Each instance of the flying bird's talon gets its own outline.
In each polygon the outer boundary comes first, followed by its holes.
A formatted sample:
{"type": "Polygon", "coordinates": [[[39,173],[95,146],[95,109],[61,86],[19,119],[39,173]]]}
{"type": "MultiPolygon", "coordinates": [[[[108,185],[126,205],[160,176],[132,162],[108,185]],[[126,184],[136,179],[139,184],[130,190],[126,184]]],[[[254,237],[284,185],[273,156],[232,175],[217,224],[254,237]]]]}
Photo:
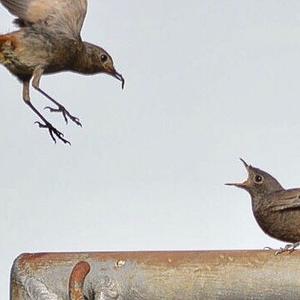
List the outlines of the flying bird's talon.
{"type": "Polygon", "coordinates": [[[59,112],[59,110],[57,109],[55,109],[49,106],[44,107],[44,110],[49,109],[50,112],[59,112]]]}
{"type": "Polygon", "coordinates": [[[66,111],[67,114],[70,119],[71,120],[79,126],[82,127],[82,125],[79,118],[75,117],[71,115],[66,111]]]}
{"type": "Polygon", "coordinates": [[[55,136],[59,139],[66,144],[72,145],[71,144],[68,140],[67,141],[64,137],[64,134],[58,130],[54,127],[53,127],[51,123],[47,122],[44,124],[38,121],[36,121],[35,124],[38,124],[39,128],[47,128],[52,139],[55,143],[57,142],[55,136]]]}
{"type": "Polygon", "coordinates": [[[68,118],[76,124],[81,127],[82,127],[82,125],[79,119],[79,118],[76,117],[71,115],[65,108],[64,106],[56,104],[58,105],[58,108],[53,108],[49,106],[47,106],[43,109],[47,109],[51,112],[61,112],[63,116],[66,123],[67,125],[68,123],[68,118]]]}
{"type": "Polygon", "coordinates": [[[76,117],[75,119],[71,121],[75,122],[78,126],[82,127],[82,125],[79,119],[77,118],[76,117]]]}
{"type": "Polygon", "coordinates": [[[49,106],[46,106],[44,109],[46,110],[47,109],[51,112],[62,112],[63,116],[65,120],[66,124],[68,124],[68,120],[66,116],[65,109],[63,110],[59,109],[61,108],[56,109],[49,106]]]}

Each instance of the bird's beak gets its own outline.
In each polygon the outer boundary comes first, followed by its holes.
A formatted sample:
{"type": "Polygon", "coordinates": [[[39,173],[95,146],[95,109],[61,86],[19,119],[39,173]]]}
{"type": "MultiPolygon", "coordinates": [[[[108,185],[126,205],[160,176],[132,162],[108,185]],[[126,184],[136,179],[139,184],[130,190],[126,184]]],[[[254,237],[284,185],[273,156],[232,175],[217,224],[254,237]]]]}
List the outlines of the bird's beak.
{"type": "Polygon", "coordinates": [[[245,162],[245,159],[244,161],[241,157],[240,159],[241,161],[244,165],[248,172],[249,169],[249,165],[245,162]]]}
{"type": "Polygon", "coordinates": [[[125,80],[121,74],[115,71],[113,74],[113,76],[122,82],[122,89],[124,89],[125,81],[125,80]]]}
{"type": "MultiPolygon", "coordinates": [[[[247,189],[248,187],[248,183],[249,183],[247,179],[246,181],[245,181],[241,183],[227,183],[224,185],[239,187],[237,188],[247,189]]],[[[248,172],[249,174],[249,166],[241,157],[240,159],[244,165],[248,172]]]]}
{"type": "Polygon", "coordinates": [[[246,189],[248,185],[247,186],[247,181],[245,181],[241,183],[225,183],[225,185],[232,186],[234,186],[240,188],[246,189]]]}
{"type": "Polygon", "coordinates": [[[106,73],[107,73],[112,76],[121,81],[122,83],[122,89],[124,89],[125,81],[125,80],[122,75],[115,70],[114,67],[107,67],[106,69],[106,73]]]}

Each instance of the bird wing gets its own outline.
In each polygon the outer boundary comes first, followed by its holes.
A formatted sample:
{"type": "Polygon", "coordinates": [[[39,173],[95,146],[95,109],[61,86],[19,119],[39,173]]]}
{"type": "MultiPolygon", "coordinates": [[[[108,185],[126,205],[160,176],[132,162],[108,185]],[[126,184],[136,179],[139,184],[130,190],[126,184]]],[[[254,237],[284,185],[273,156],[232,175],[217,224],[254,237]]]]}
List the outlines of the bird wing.
{"type": "Polygon", "coordinates": [[[275,211],[280,211],[294,209],[300,209],[300,189],[293,189],[289,190],[286,190],[277,194],[272,194],[272,197],[277,197],[274,199],[272,199],[272,210],[275,211]]]}
{"type": "Polygon", "coordinates": [[[9,11],[11,13],[21,19],[19,24],[25,23],[33,23],[44,22],[47,26],[47,30],[65,34],[71,37],[78,38],[87,12],[87,0],[0,0],[0,1],[9,11]]]}

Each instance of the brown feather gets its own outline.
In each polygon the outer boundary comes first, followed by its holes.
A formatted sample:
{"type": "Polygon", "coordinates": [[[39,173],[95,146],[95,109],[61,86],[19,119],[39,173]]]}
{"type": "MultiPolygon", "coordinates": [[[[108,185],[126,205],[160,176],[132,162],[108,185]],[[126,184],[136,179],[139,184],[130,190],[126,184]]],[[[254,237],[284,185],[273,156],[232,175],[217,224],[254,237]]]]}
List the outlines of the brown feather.
{"type": "Polygon", "coordinates": [[[19,18],[15,23],[21,27],[25,27],[35,23],[47,24],[47,30],[57,32],[58,30],[70,38],[78,38],[86,15],[87,7],[87,0],[58,0],[54,1],[44,0],[0,0],[0,1],[11,13],[19,18]]]}

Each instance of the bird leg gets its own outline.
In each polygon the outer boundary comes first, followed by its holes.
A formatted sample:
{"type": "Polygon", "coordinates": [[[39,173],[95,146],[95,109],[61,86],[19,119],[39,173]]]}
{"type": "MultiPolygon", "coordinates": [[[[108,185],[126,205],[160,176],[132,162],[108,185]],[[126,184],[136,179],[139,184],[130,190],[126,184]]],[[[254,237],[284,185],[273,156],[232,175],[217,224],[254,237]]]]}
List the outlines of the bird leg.
{"type": "Polygon", "coordinates": [[[68,123],[68,118],[79,126],[82,127],[82,125],[79,119],[79,118],[76,117],[71,115],[65,108],[64,106],[59,103],[42,90],[38,88],[37,90],[41,93],[51,101],[55,104],[56,104],[58,108],[54,108],[47,106],[46,105],[45,109],[49,109],[50,112],[61,112],[64,118],[66,123],[68,123]]]}
{"type": "Polygon", "coordinates": [[[44,70],[43,69],[42,67],[39,67],[34,70],[33,74],[33,78],[32,85],[35,89],[52,102],[57,106],[57,108],[53,108],[48,106],[45,107],[45,109],[49,109],[50,112],[61,112],[63,116],[66,123],[68,123],[68,118],[79,126],[82,127],[82,125],[80,121],[77,117],[71,115],[65,107],[50,96],[39,87],[40,80],[44,70]]]}
{"type": "Polygon", "coordinates": [[[277,251],[276,250],[275,255],[278,255],[283,253],[286,252],[292,253],[299,245],[300,247],[300,242],[298,242],[291,244],[287,244],[285,247],[281,248],[277,251]]]}
{"type": "Polygon", "coordinates": [[[35,122],[41,128],[47,128],[51,137],[56,144],[56,140],[55,136],[63,142],[71,145],[71,143],[63,137],[64,135],[54,127],[53,126],[53,125],[46,120],[43,116],[32,104],[30,100],[29,91],[29,81],[25,81],[23,84],[23,97],[24,101],[34,112],[34,113],[38,115],[40,119],[44,122],[44,124],[40,122],[39,121],[35,122]]]}

